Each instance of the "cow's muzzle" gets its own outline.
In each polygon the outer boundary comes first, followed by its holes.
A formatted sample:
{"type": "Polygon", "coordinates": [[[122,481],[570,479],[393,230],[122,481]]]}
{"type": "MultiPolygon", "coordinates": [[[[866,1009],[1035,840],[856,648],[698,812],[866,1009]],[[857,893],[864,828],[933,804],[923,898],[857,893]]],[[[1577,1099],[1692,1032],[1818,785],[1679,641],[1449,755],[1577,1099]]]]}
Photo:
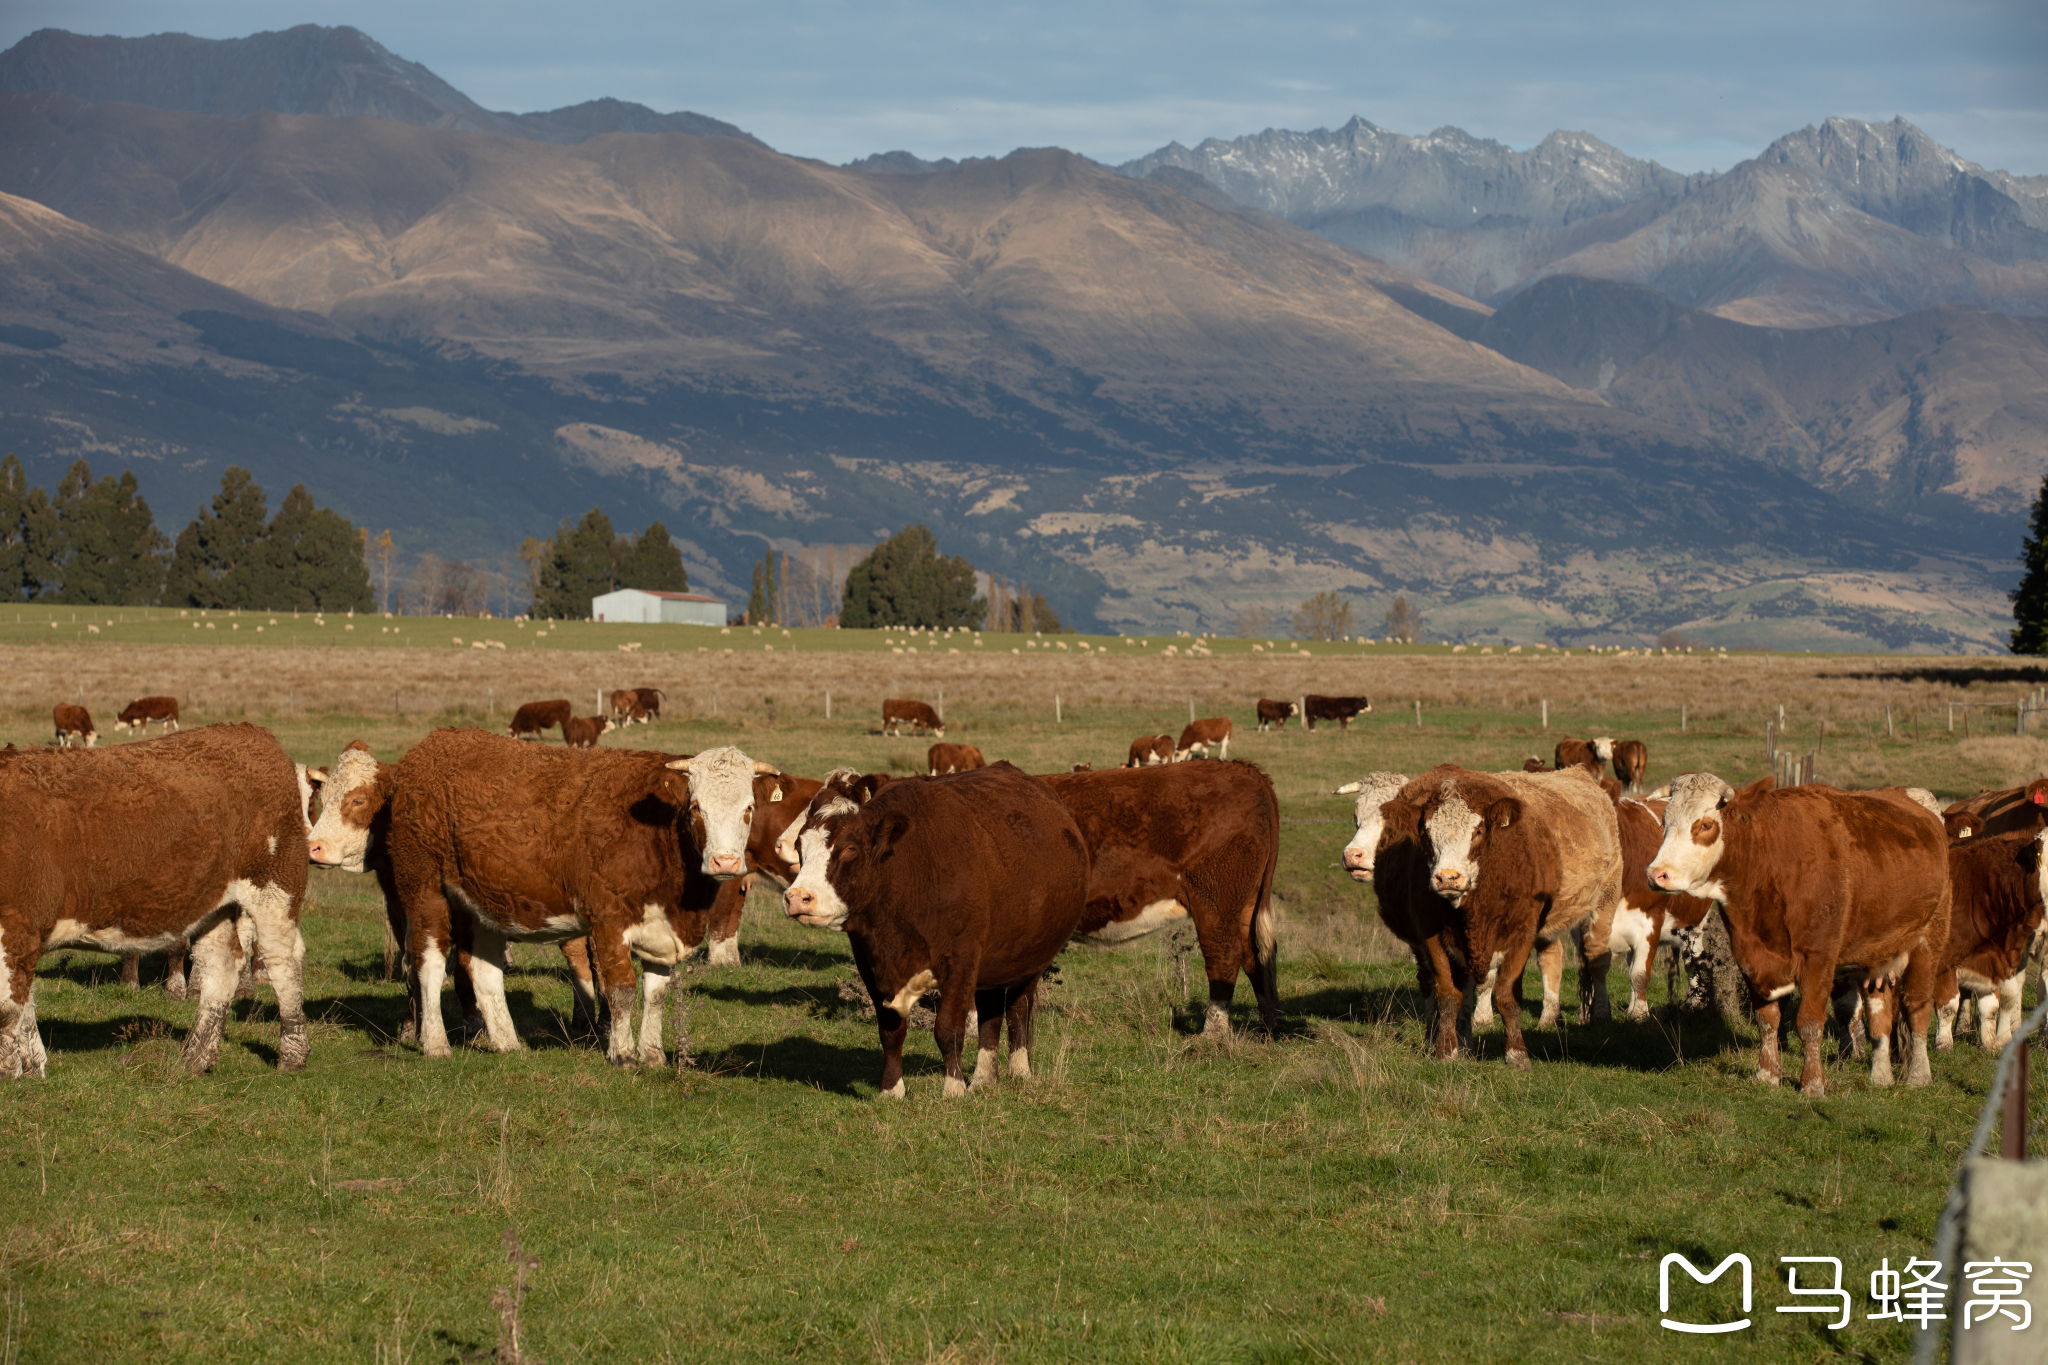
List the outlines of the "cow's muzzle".
{"type": "Polygon", "coordinates": [[[821,910],[815,891],[792,886],[784,894],[785,911],[788,916],[811,927],[832,927],[832,918],[821,910]]]}
{"type": "Polygon", "coordinates": [[[1348,847],[1343,850],[1343,864],[1354,881],[1369,882],[1373,879],[1372,853],[1364,848],[1348,847]]]}
{"type": "Polygon", "coordinates": [[[1433,872],[1432,882],[1434,889],[1443,894],[1450,895],[1461,894],[1470,889],[1465,875],[1457,869],[1443,868],[1433,872]]]}
{"type": "Polygon", "coordinates": [[[745,870],[744,854],[729,855],[707,854],[705,859],[707,873],[717,879],[724,880],[741,875],[745,870]]]}

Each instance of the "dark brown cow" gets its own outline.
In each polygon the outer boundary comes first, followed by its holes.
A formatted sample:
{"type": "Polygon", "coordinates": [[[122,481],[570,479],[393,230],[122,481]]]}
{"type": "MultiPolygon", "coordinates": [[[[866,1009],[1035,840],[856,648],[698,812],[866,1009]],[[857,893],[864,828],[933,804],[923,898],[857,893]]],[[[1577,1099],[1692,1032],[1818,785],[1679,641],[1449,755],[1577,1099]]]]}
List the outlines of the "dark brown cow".
{"type": "Polygon", "coordinates": [[[1349,721],[1359,715],[1373,710],[1369,699],[1362,696],[1327,696],[1308,694],[1303,699],[1305,727],[1312,731],[1317,720],[1337,720],[1342,730],[1348,730],[1349,721]]]}
{"type": "Polygon", "coordinates": [[[1936,986],[1937,1047],[1952,1047],[1954,1021],[1965,989],[1977,1003],[1978,1039],[1984,1050],[1995,1052],[2005,1047],[2019,1023],[2027,960],[2039,942],[2043,921],[2044,877],[2048,877],[2041,843],[2048,833],[2016,832],[1985,837],[1973,836],[1951,845],[1947,856],[1953,901],[1950,930],[1936,986]]]}
{"type": "Polygon", "coordinates": [[[133,701],[118,714],[115,728],[117,732],[133,728],[145,734],[151,722],[162,722],[168,731],[179,730],[180,707],[176,698],[168,696],[148,696],[133,701]]]}
{"type": "Polygon", "coordinates": [[[647,724],[659,719],[666,693],[657,688],[615,689],[610,695],[610,713],[620,724],[637,723],[647,724]]]}
{"type": "Polygon", "coordinates": [[[1260,699],[1256,702],[1257,728],[1261,732],[1270,728],[1283,729],[1288,719],[1301,713],[1298,702],[1260,699]]]}
{"type": "Polygon", "coordinates": [[[1615,778],[1622,784],[1626,794],[1633,796],[1640,793],[1644,776],[1647,770],[1647,747],[1641,740],[1623,740],[1613,743],[1611,758],[1615,778]]]}
{"type": "Polygon", "coordinates": [[[708,963],[713,966],[740,965],[737,939],[747,895],[757,878],[765,877],[785,890],[797,872],[796,864],[777,855],[777,843],[823,785],[817,780],[784,774],[756,776],[755,780],[756,813],[750,828],[746,852],[748,873],[721,884],[710,913],[705,933],[708,963]]]}
{"type": "Polygon", "coordinates": [[[931,706],[923,701],[900,699],[884,699],[882,706],[883,734],[888,735],[899,735],[903,725],[912,725],[938,739],[943,739],[945,731],[944,723],[931,706]]]}
{"type": "Polygon", "coordinates": [[[1470,1039],[1462,1003],[1470,985],[1457,910],[1432,884],[1433,858],[1421,825],[1421,808],[1399,799],[1411,779],[1403,773],[1375,772],[1337,789],[1337,794],[1356,794],[1355,833],[1341,857],[1353,880],[1374,885],[1381,921],[1413,954],[1424,1011],[1425,1041],[1439,1058],[1449,1059],[1470,1039]]]}
{"type": "Polygon", "coordinates": [[[0,768],[0,923],[0,1076],[44,1075],[45,1054],[33,1017],[34,967],[44,952],[67,947],[150,953],[186,939],[199,980],[199,1013],[182,1049],[184,1062],[194,1073],[209,1069],[217,1058],[241,952],[236,921],[247,918],[269,962],[281,1023],[278,1068],[299,1071],[307,1058],[299,916],[306,884],[305,831],[293,763],[268,733],[252,725],[219,725],[93,753],[17,755],[0,768]]]}
{"type": "Polygon", "coordinates": [[[521,704],[511,722],[508,733],[515,739],[531,734],[537,737],[548,728],[562,725],[574,717],[572,703],[565,698],[521,704]]]}
{"type": "Polygon", "coordinates": [[[980,1015],[975,1085],[995,1078],[1004,1025],[1008,1021],[1011,1075],[1027,1078],[1038,979],[1075,932],[1087,903],[1089,852],[1075,821],[1048,786],[1003,763],[941,778],[888,783],[862,805],[844,790],[858,775],[839,769],[808,809],[795,835],[802,868],[784,896],[787,913],[809,925],[846,931],[869,998],[874,1002],[884,1059],[881,1095],[903,1096],[902,1052],[911,1004],[934,985],[941,991],[934,1032],[944,1060],[946,1095],[965,1094],[961,1055],[970,1004],[980,1015]]]}
{"type": "Polygon", "coordinates": [[[927,758],[929,774],[934,776],[977,769],[987,766],[979,747],[964,744],[938,743],[929,748],[927,758]]]}
{"type": "Polygon", "coordinates": [[[618,727],[616,722],[607,716],[596,716],[581,718],[571,716],[561,722],[564,741],[570,748],[594,748],[602,735],[618,727]]]}
{"type": "MultiPolygon", "coordinates": [[[[1648,875],[1653,886],[1713,900],[1722,907],[1736,960],[1750,983],[1762,1036],[1758,1078],[1774,1085],[1783,1076],[1778,1056],[1779,1000],[1799,992],[1798,1025],[1804,1048],[1802,1094],[1823,1095],[1821,1044],[1838,964],[1866,968],[1866,1003],[1875,1007],[1874,989],[1899,981],[1913,1039],[1905,1083],[1918,1086],[1931,1081],[1926,1038],[1941,950],[1947,941],[1952,904],[1946,843],[1940,824],[1899,790],[1849,793],[1817,784],[1779,790],[1768,777],[1738,791],[1711,773],[1688,773],[1677,778],[1663,820],[1664,837],[1648,875]]],[[[1890,1037],[1872,1014],[1872,1085],[1891,1085],[1890,1037]]]]}
{"type": "Polygon", "coordinates": [[[1575,766],[1588,767],[1596,777],[1603,775],[1604,765],[1611,759],[1613,748],[1611,740],[1603,737],[1588,741],[1571,738],[1561,739],[1554,750],[1554,768],[1559,771],[1575,766]]]}
{"type": "Polygon", "coordinates": [[[1168,734],[1140,736],[1131,741],[1125,768],[1134,768],[1163,764],[1172,761],[1174,753],[1173,737],[1168,734]]]}
{"type": "MultiPolygon", "coordinates": [[[[1985,837],[2014,832],[2035,832],[2048,827],[2048,778],[2037,778],[2022,786],[2005,789],[1986,789],[1973,796],[1950,804],[1943,812],[1944,816],[1970,815],[1976,817],[1976,822],[1971,828],[1976,836],[1985,837]]],[[[1951,824],[1952,837],[1957,826],[1951,824]]]]}
{"type": "Polygon", "coordinates": [[[83,706],[60,702],[53,708],[53,718],[55,730],[54,742],[61,746],[67,746],[75,741],[84,748],[92,749],[98,737],[88,712],[83,706]]]}
{"type": "Polygon", "coordinates": [[[1186,919],[1193,924],[1210,985],[1205,1034],[1228,1034],[1229,1010],[1240,971],[1250,978],[1267,1033],[1278,1032],[1277,970],[1271,894],[1279,847],[1279,803],[1270,780],[1255,766],[1242,762],[1218,762],[1140,770],[1053,774],[1042,777],[1074,817],[1091,853],[1086,910],[1076,934],[1083,942],[1106,947],[1125,943],[1186,919]]]}
{"type": "Polygon", "coordinates": [[[1217,750],[1215,757],[1225,760],[1233,727],[1230,717],[1214,717],[1192,721],[1184,727],[1174,748],[1173,762],[1182,762],[1193,758],[1198,751],[1206,757],[1210,747],[1215,746],[1217,750]]]}

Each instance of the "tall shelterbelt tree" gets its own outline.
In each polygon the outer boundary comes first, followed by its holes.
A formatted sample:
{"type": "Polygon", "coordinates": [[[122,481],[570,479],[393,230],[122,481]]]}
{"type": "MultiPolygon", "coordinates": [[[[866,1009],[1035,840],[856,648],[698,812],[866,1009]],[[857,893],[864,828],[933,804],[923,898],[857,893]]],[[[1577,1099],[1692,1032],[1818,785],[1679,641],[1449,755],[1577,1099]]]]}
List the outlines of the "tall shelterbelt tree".
{"type": "Polygon", "coordinates": [[[372,611],[375,599],[363,550],[365,538],[350,521],[331,510],[317,507],[303,484],[292,487],[266,531],[265,601],[252,604],[277,609],[328,611],[372,611]]]}
{"type": "Polygon", "coordinates": [[[13,453],[0,460],[0,600],[19,601],[34,600],[54,591],[58,587],[61,546],[58,515],[44,488],[28,486],[25,469],[13,453]]]}
{"type": "Polygon", "coordinates": [[[940,555],[934,535],[923,524],[913,524],[875,549],[849,572],[843,593],[841,624],[846,627],[915,626],[922,627],[977,626],[987,614],[987,601],[975,593],[975,570],[964,557],[940,555]]]}
{"type": "Polygon", "coordinates": [[[655,591],[688,591],[688,577],[679,552],[662,522],[652,522],[638,538],[619,537],[602,509],[593,508],[574,526],[565,517],[552,541],[528,541],[520,555],[535,567],[532,616],[549,619],[588,619],[593,598],[619,588],[632,587],[655,591]]]}
{"type": "Polygon", "coordinates": [[[2019,558],[2024,570],[2021,583],[2009,594],[2016,623],[2009,639],[2012,652],[2019,655],[2039,656],[2048,653],[2048,477],[2044,479],[2033,505],[2028,532],[2023,540],[2019,558]]]}
{"type": "Polygon", "coordinates": [[[86,461],[78,460],[60,483],[55,500],[62,554],[60,601],[81,604],[144,606],[158,603],[164,583],[169,542],[156,527],[151,509],[141,497],[132,471],[94,481],[86,461]]]}
{"type": "Polygon", "coordinates": [[[673,542],[663,523],[655,521],[638,537],[628,542],[618,561],[616,577],[618,587],[658,591],[688,592],[688,574],[682,563],[680,550],[673,542]]]}
{"type": "Polygon", "coordinates": [[[259,599],[269,586],[264,543],[267,524],[267,497],[248,470],[231,465],[224,473],[220,491],[179,534],[174,546],[164,593],[164,604],[210,609],[259,607],[269,605],[259,599]]]}

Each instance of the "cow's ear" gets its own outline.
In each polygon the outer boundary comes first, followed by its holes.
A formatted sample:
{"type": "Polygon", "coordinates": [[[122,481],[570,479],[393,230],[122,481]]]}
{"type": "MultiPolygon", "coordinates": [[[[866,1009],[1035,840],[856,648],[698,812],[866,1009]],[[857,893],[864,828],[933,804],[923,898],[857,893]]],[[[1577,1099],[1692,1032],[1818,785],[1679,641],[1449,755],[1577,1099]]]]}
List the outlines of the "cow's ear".
{"type": "Polygon", "coordinates": [[[1503,829],[1507,828],[1523,817],[1524,809],[1519,798],[1509,796],[1498,799],[1488,808],[1486,819],[1491,827],[1503,829]]]}
{"type": "Polygon", "coordinates": [[[2029,783],[2026,789],[2028,801],[2036,805],[2048,805],[2048,777],[2034,779],[2029,783]]]}
{"type": "Polygon", "coordinates": [[[888,774],[875,773],[863,776],[854,788],[855,798],[864,805],[893,780],[888,774]]]}
{"type": "Polygon", "coordinates": [[[778,803],[784,799],[784,790],[779,784],[773,787],[767,799],[770,804],[778,803]]]}
{"type": "Polygon", "coordinates": [[[1725,808],[1733,799],[1759,796],[1776,789],[1775,777],[1765,776],[1738,791],[1727,783],[1723,782],[1715,809],[1725,808]]]}
{"type": "Polygon", "coordinates": [[[1946,816],[1944,821],[1950,839],[1957,841],[1973,837],[1982,831],[1982,817],[1976,813],[1965,811],[1946,816]]]}
{"type": "Polygon", "coordinates": [[[885,855],[892,851],[897,842],[910,830],[911,823],[908,817],[900,811],[891,811],[876,826],[871,836],[873,847],[878,854],[885,855]]]}
{"type": "Polygon", "coordinates": [[[362,739],[357,739],[352,741],[345,747],[350,750],[357,750],[365,752],[370,752],[369,746],[362,739]]]}

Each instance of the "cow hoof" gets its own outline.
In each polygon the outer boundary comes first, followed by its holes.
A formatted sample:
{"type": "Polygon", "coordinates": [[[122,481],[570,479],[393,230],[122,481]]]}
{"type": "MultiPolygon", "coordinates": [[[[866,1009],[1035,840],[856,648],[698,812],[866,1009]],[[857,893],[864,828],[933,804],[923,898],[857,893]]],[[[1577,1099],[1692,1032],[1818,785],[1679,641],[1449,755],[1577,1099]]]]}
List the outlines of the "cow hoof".
{"type": "Polygon", "coordinates": [[[1532,1071],[1531,1061],[1525,1051],[1509,1051],[1504,1059],[1511,1068],[1522,1071],[1532,1071]]]}
{"type": "Polygon", "coordinates": [[[652,1068],[659,1068],[666,1064],[665,1052],[660,1048],[648,1048],[642,1050],[639,1056],[639,1061],[642,1065],[652,1068]]]}
{"type": "Polygon", "coordinates": [[[737,966],[742,963],[736,936],[735,938],[712,942],[707,949],[707,963],[711,966],[737,966]]]}
{"type": "Polygon", "coordinates": [[[1776,1087],[1782,1079],[1781,1074],[1760,1067],[1755,1074],[1755,1080],[1759,1083],[1767,1086],[1776,1087]]]}
{"type": "Polygon", "coordinates": [[[1801,1094],[1804,1098],[1817,1100],[1825,1097],[1825,1088],[1824,1083],[1821,1079],[1817,1078],[1803,1083],[1801,1087],[1801,1094]]]}
{"type": "Polygon", "coordinates": [[[165,989],[169,999],[181,1001],[187,999],[188,993],[184,980],[177,978],[171,978],[166,980],[165,989]]]}
{"type": "Polygon", "coordinates": [[[1639,1005],[1631,1005],[1627,1015],[1629,1021],[1633,1023],[1640,1023],[1647,1022],[1650,1017],[1650,1010],[1646,1003],[1639,1005]]]}
{"type": "Polygon", "coordinates": [[[422,1052],[425,1057],[432,1058],[446,1058],[452,1056],[452,1048],[445,1040],[438,1043],[428,1043],[422,1045],[422,1052]]]}
{"type": "Polygon", "coordinates": [[[1874,1088],[1890,1088],[1894,1083],[1893,1071],[1888,1062],[1879,1066],[1873,1067],[1870,1077],[1870,1085],[1874,1088]]]}
{"type": "Polygon", "coordinates": [[[895,1084],[878,1092],[878,1098],[903,1099],[906,1095],[906,1087],[904,1081],[900,1078],[895,1084]]]}
{"type": "Polygon", "coordinates": [[[1918,1063],[1908,1066],[1905,1084],[1909,1087],[1919,1087],[1931,1084],[1932,1079],[1931,1068],[1923,1064],[1918,1063]]]}
{"type": "Polygon", "coordinates": [[[309,1052],[309,1044],[305,1029],[302,1024],[298,1029],[285,1031],[281,1037],[278,1060],[278,1069],[283,1072],[300,1073],[306,1068],[309,1052]]]}
{"type": "Polygon", "coordinates": [[[955,1098],[965,1096],[969,1089],[965,1081],[957,1077],[948,1075],[944,1080],[943,1091],[944,1096],[948,1098],[955,1098]]]}

